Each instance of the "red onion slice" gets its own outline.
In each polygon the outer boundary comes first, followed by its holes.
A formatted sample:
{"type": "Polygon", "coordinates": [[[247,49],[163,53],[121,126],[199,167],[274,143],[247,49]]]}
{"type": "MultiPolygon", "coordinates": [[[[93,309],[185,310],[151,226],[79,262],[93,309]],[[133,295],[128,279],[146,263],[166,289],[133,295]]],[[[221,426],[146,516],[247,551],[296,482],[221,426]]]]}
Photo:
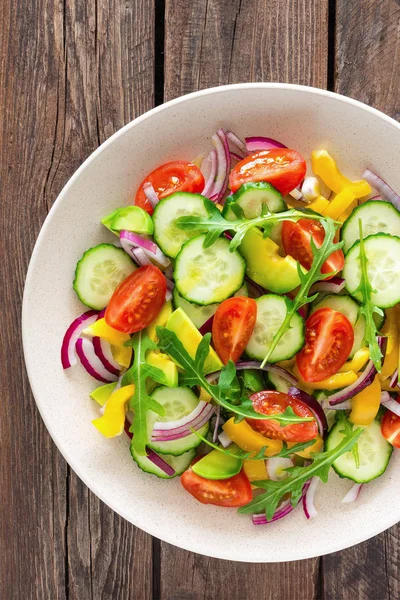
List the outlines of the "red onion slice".
{"type": "Polygon", "coordinates": [[[304,513],[307,519],[313,518],[317,516],[317,511],[314,504],[315,495],[316,491],[319,481],[319,477],[311,477],[310,484],[306,492],[303,496],[303,507],[304,513]]]}
{"type": "MultiPolygon", "coordinates": [[[[212,193],[213,188],[217,172],[218,164],[217,154],[215,150],[212,150],[206,159],[210,164],[210,168],[208,176],[206,181],[205,186],[201,194],[207,198],[211,192],[212,193]]],[[[203,172],[203,164],[201,169],[203,172]]]]}
{"type": "Polygon", "coordinates": [[[171,441],[191,434],[190,429],[200,429],[204,424],[208,422],[214,412],[215,408],[211,403],[200,401],[194,410],[188,415],[179,420],[171,422],[156,422],[153,427],[152,436],[152,441],[171,441]]]}
{"type": "Polygon", "coordinates": [[[266,460],[266,468],[269,479],[273,481],[279,481],[287,477],[287,473],[283,470],[288,468],[293,467],[293,461],[289,458],[277,457],[273,457],[266,460]]]}
{"type": "Polygon", "coordinates": [[[279,148],[287,148],[287,146],[276,140],[268,137],[257,136],[255,137],[246,137],[245,139],[247,152],[251,153],[260,150],[269,150],[279,148]]]}
{"type": "Polygon", "coordinates": [[[214,316],[213,314],[199,329],[199,331],[203,337],[206,333],[211,333],[212,331],[212,327],[214,316]]]}
{"type": "Polygon", "coordinates": [[[152,206],[154,208],[159,201],[158,195],[155,191],[153,186],[150,182],[146,182],[143,186],[143,190],[146,197],[152,206]]]}
{"type": "MultiPolygon", "coordinates": [[[[254,525],[264,525],[272,523],[286,516],[296,508],[291,505],[290,500],[285,500],[281,505],[274,514],[271,520],[267,520],[266,515],[264,514],[260,514],[252,515],[252,521],[254,525]]],[[[301,501],[306,493],[309,486],[309,481],[307,481],[303,487],[301,501]]]]}
{"type": "Polygon", "coordinates": [[[145,264],[152,264],[151,260],[158,265],[164,267],[168,267],[170,264],[170,260],[164,255],[159,247],[150,239],[127,230],[122,230],[120,233],[120,242],[122,247],[127,254],[137,262],[145,264]],[[140,250],[139,253],[136,251],[140,250]]]}
{"type": "Polygon", "coordinates": [[[395,208],[400,211],[400,196],[379,176],[367,168],[362,175],[363,180],[364,179],[381,194],[382,197],[392,203],[395,208]]]}
{"type": "Polygon", "coordinates": [[[308,406],[312,412],[317,422],[320,435],[323,437],[328,430],[328,425],[327,421],[326,416],[322,407],[317,400],[305,392],[294,386],[288,389],[288,394],[291,396],[300,400],[308,406]]]}
{"type": "Polygon", "coordinates": [[[346,283],[344,279],[339,277],[333,277],[330,281],[320,281],[314,284],[313,285],[310,290],[310,295],[311,295],[317,292],[337,293],[341,292],[344,288],[346,283]]]}
{"type": "Polygon", "coordinates": [[[341,503],[350,503],[355,502],[358,498],[361,490],[363,486],[363,484],[359,484],[355,483],[352,487],[347,493],[341,501],[341,503]]]}
{"type": "Polygon", "coordinates": [[[396,369],[391,378],[389,385],[390,389],[391,387],[392,389],[397,387],[399,383],[399,376],[398,369],[396,369]]]}
{"type": "Polygon", "coordinates": [[[61,360],[63,369],[67,369],[73,366],[77,363],[75,351],[76,343],[81,335],[83,330],[93,324],[97,320],[99,313],[94,310],[89,310],[76,318],[67,329],[62,342],[61,351],[61,360]]]}
{"type": "Polygon", "coordinates": [[[221,418],[221,408],[219,404],[216,409],[216,416],[215,421],[213,434],[213,438],[212,439],[213,443],[216,443],[218,438],[218,430],[221,418]]]}
{"type": "Polygon", "coordinates": [[[175,471],[167,462],[162,459],[160,455],[153,451],[152,449],[146,448],[147,456],[148,459],[159,468],[167,475],[171,477],[175,475],[175,471]]]}
{"type": "Polygon", "coordinates": [[[113,357],[110,344],[104,340],[99,337],[95,336],[92,340],[94,351],[96,355],[100,360],[104,366],[106,370],[115,375],[119,377],[120,371],[120,367],[113,357]]]}
{"type": "Polygon", "coordinates": [[[85,338],[79,338],[76,342],[76,351],[83,366],[88,373],[97,380],[107,384],[117,380],[118,376],[108,371],[95,353],[92,340],[85,338]]]}
{"type": "Polygon", "coordinates": [[[239,162],[243,159],[243,157],[234,152],[230,151],[230,153],[231,159],[236,161],[239,162]]]}
{"type": "Polygon", "coordinates": [[[400,417],[400,403],[393,399],[388,392],[384,391],[381,394],[381,404],[396,415],[400,417]]]}
{"type": "Polygon", "coordinates": [[[246,148],[246,144],[237,136],[231,131],[227,131],[226,135],[229,141],[230,141],[235,145],[237,149],[239,149],[243,156],[241,157],[244,158],[248,153],[246,148]]]}
{"type": "Polygon", "coordinates": [[[230,152],[227,139],[223,129],[219,129],[216,134],[211,137],[217,153],[218,165],[217,173],[213,188],[210,191],[210,197],[214,202],[218,202],[222,200],[227,188],[230,166],[230,152]]]}

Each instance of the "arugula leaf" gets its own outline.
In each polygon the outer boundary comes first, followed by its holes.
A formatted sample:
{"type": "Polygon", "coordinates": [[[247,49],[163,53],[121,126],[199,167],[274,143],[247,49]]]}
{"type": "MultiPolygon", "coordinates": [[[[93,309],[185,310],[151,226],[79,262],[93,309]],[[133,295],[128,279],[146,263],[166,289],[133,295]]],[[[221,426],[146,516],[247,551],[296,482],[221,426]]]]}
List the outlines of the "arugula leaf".
{"type": "MultiPolygon", "coordinates": [[[[339,431],[342,433],[345,435],[349,435],[353,430],[353,426],[347,417],[345,411],[337,411],[336,420],[341,422],[344,428],[339,431]]],[[[360,460],[358,443],[355,443],[351,451],[356,464],[356,468],[359,468],[360,464],[360,460]]]]}
{"type": "Polygon", "coordinates": [[[147,411],[152,411],[161,416],[165,415],[165,410],[159,403],[149,396],[146,390],[146,379],[150,378],[157,382],[165,385],[167,383],[165,375],[162,370],[148,364],[145,357],[148,350],[152,350],[157,348],[156,343],[150,340],[147,335],[140,331],[123,345],[133,347],[134,355],[134,361],[132,365],[125,373],[121,383],[122,387],[134,383],[135,385],[135,392],[129,402],[129,407],[134,413],[134,419],[130,430],[133,434],[132,443],[134,448],[138,455],[146,456],[146,445],[148,441],[147,426],[147,411]]]}
{"type": "Polygon", "coordinates": [[[286,315],[279,329],[273,337],[272,341],[267,354],[261,364],[261,369],[265,365],[280,341],[285,334],[290,328],[293,315],[303,306],[313,301],[318,294],[308,297],[311,286],[316,282],[331,276],[332,273],[321,274],[321,267],[329,256],[335,251],[342,247],[343,242],[335,243],[334,239],[336,232],[335,222],[330,218],[320,221],[325,231],[324,240],[320,248],[317,248],[311,236],[310,243],[313,254],[313,262],[309,272],[304,272],[298,262],[297,269],[301,284],[297,294],[293,301],[286,299],[287,310],[286,315]]]}
{"type": "Polygon", "coordinates": [[[359,259],[361,271],[361,276],[360,283],[354,294],[359,294],[362,300],[362,304],[359,311],[365,318],[366,325],[365,330],[365,339],[368,344],[370,352],[370,357],[377,371],[381,371],[383,355],[378,342],[378,333],[375,321],[373,317],[375,312],[383,317],[383,311],[374,305],[371,299],[372,292],[374,291],[369,280],[367,269],[368,259],[365,252],[363,232],[361,219],[358,220],[360,233],[359,248],[359,259]]]}
{"type": "Polygon", "coordinates": [[[359,427],[350,433],[345,432],[345,436],[338,446],[329,451],[317,453],[313,455],[314,460],[309,466],[303,467],[292,467],[285,470],[289,474],[285,479],[278,481],[266,480],[252,482],[257,486],[267,491],[257,496],[249,503],[238,510],[241,514],[258,513],[264,511],[268,520],[272,518],[282,498],[287,494],[291,494],[291,502],[292,506],[296,506],[301,497],[304,484],[312,477],[317,476],[324,482],[327,482],[330,468],[334,461],[343,454],[351,450],[363,431],[363,428],[359,427]]]}
{"type": "Polygon", "coordinates": [[[252,228],[256,226],[270,228],[277,223],[285,220],[296,221],[302,218],[312,219],[321,221],[326,218],[314,212],[292,209],[278,213],[271,213],[264,203],[261,215],[253,219],[238,218],[238,215],[242,215],[244,211],[233,209],[234,203],[230,206],[238,219],[231,221],[226,220],[213,202],[204,197],[204,206],[208,213],[208,217],[197,216],[193,215],[178,217],[174,222],[175,226],[184,230],[200,230],[208,232],[203,243],[204,248],[210,247],[223,232],[227,231],[231,231],[235,233],[230,243],[230,251],[233,252],[241,243],[246,233],[252,228]]]}
{"type": "Polygon", "coordinates": [[[159,339],[158,346],[162,352],[166,353],[181,366],[184,371],[181,380],[184,385],[192,386],[199,385],[220,405],[226,409],[240,416],[263,420],[272,419],[284,425],[312,421],[315,417],[300,417],[294,413],[291,407],[287,407],[284,413],[271,415],[260,414],[254,410],[251,400],[247,397],[240,398],[233,403],[229,395],[231,385],[236,376],[236,370],[233,362],[229,361],[221,370],[217,384],[211,384],[204,374],[204,363],[208,355],[210,347],[211,334],[206,334],[202,339],[197,349],[194,360],[189,354],[175,333],[163,327],[157,326],[157,335],[159,339]]]}
{"type": "MultiPolygon", "coordinates": [[[[203,436],[196,430],[191,428],[192,433],[193,433],[205,443],[214,449],[219,451],[224,454],[244,460],[266,460],[265,452],[268,448],[268,445],[261,448],[258,452],[254,451],[247,452],[247,451],[239,449],[233,452],[228,449],[220,447],[219,445],[213,443],[203,436]]],[[[289,447],[286,442],[283,442],[283,446],[281,451],[273,456],[276,457],[288,457],[297,452],[299,452],[314,444],[317,440],[313,439],[313,440],[306,442],[295,443],[292,447],[289,447]]]]}

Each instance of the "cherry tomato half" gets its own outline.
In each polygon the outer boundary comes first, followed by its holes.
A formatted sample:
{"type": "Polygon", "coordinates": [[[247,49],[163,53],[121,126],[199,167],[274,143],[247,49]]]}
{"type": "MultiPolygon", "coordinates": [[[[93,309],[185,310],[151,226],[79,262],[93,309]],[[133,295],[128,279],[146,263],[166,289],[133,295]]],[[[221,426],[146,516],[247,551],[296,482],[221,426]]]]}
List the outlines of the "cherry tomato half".
{"type": "MultiPolygon", "coordinates": [[[[317,248],[321,246],[325,236],[325,232],[322,226],[319,222],[308,219],[301,219],[296,222],[284,221],[282,228],[282,240],[285,252],[298,261],[307,271],[311,268],[313,260],[313,255],[310,242],[311,236],[317,248]]],[[[341,249],[332,253],[323,264],[321,271],[323,274],[333,272],[337,272],[342,270],[344,266],[344,255],[341,249]]]]}
{"type": "MultiPolygon", "coordinates": [[[[253,429],[265,436],[272,439],[278,439],[290,442],[303,442],[313,440],[318,434],[318,426],[315,417],[314,420],[301,423],[290,424],[282,427],[277,421],[272,420],[246,419],[253,429]]],[[[255,393],[251,397],[253,407],[256,412],[267,415],[279,414],[285,412],[288,406],[291,406],[295,414],[301,417],[313,417],[312,411],[308,408],[306,404],[296,398],[284,393],[276,391],[263,391],[255,393]]]]}
{"type": "Polygon", "coordinates": [[[146,327],[153,321],[160,311],[165,301],[166,289],[166,279],[160,270],[156,267],[152,265],[147,265],[139,268],[132,273],[123,281],[118,286],[114,292],[107,307],[105,314],[105,319],[107,324],[117,330],[127,333],[134,333],[146,327]]]}
{"type": "Polygon", "coordinates": [[[145,210],[151,215],[153,212],[153,207],[147,199],[143,189],[143,185],[148,182],[152,184],[159,199],[163,198],[175,192],[179,191],[183,192],[200,193],[204,188],[205,182],[203,174],[197,166],[186,161],[175,161],[166,163],[152,171],[142,182],[139,187],[136,194],[134,204],[145,210]]]}
{"type": "Polygon", "coordinates": [[[304,179],[306,172],[306,163],[304,159],[297,151],[285,148],[279,148],[270,150],[256,152],[237,163],[231,172],[229,178],[230,189],[234,192],[243,184],[249,182],[257,182],[262,181],[271,183],[283,195],[287,194],[298,186],[304,179]]]}
{"type": "Polygon", "coordinates": [[[243,470],[239,473],[231,478],[220,480],[212,480],[203,478],[196,474],[190,468],[181,475],[181,482],[184,488],[201,503],[227,507],[239,507],[244,505],[251,501],[252,497],[252,492],[251,485],[243,470]]]}
{"type": "Polygon", "coordinates": [[[214,316],[212,327],[212,337],[215,349],[224,364],[231,360],[235,363],[243,352],[249,341],[255,326],[257,313],[257,305],[254,299],[243,297],[232,297],[222,302],[219,306],[214,316]]]}
{"type": "MultiPolygon", "coordinates": [[[[392,411],[388,410],[386,411],[382,419],[381,426],[381,432],[384,438],[392,444],[396,448],[400,448],[400,417],[395,414],[392,411]]],[[[399,402],[399,396],[396,401],[399,402]]]]}
{"type": "Polygon", "coordinates": [[[325,306],[315,311],[306,321],[305,344],[296,357],[297,367],[304,381],[309,382],[319,382],[335,374],[344,364],[348,358],[354,342],[354,331],[350,322],[343,314],[325,306]]]}

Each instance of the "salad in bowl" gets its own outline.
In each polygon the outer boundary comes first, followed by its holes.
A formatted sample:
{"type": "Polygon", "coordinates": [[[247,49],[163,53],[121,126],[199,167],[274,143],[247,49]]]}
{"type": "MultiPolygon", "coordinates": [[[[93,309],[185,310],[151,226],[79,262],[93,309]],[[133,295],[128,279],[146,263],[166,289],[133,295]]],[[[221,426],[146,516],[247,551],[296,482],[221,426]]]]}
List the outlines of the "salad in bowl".
{"type": "Polygon", "coordinates": [[[220,129],[212,136],[213,150],[192,162],[177,159],[154,169],[139,185],[131,206],[117,207],[102,219],[103,226],[115,235],[115,243],[102,243],[88,249],[77,263],[72,287],[86,309],[68,328],[61,346],[62,367],[67,370],[79,362],[99,384],[90,395],[100,412],[92,425],[106,438],[125,436],[133,467],[159,479],[181,478],[182,490],[203,504],[237,508],[240,513],[250,515],[255,526],[281,520],[300,504],[308,520],[316,515],[314,498],[319,481],[326,483],[331,469],[353,484],[343,503],[356,501],[362,486],[384,474],[394,449],[400,447],[399,359],[400,271],[400,198],[383,179],[367,169],[357,181],[344,176],[328,150],[316,149],[309,158],[273,139],[259,136],[240,139],[233,132],[220,129]]]}

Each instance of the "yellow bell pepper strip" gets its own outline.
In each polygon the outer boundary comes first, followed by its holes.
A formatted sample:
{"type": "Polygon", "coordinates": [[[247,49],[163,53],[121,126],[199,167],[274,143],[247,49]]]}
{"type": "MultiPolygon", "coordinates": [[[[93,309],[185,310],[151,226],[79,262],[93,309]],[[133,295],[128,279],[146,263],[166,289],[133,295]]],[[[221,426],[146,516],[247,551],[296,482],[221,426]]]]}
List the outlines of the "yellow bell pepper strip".
{"type": "Polygon", "coordinates": [[[350,215],[354,209],[358,206],[358,201],[356,200],[354,200],[342,214],[341,213],[339,217],[337,217],[337,221],[339,221],[343,223],[350,215]]]}
{"type": "Polygon", "coordinates": [[[298,378],[301,384],[301,388],[306,387],[312,390],[334,390],[349,386],[357,380],[358,376],[354,371],[339,372],[332,376],[326,379],[319,382],[307,382],[303,381],[297,368],[295,366],[294,373],[298,378]]]}
{"type": "Polygon", "coordinates": [[[335,220],[353,203],[356,197],[351,188],[345,188],[339,193],[329,203],[328,207],[323,211],[323,216],[330,217],[335,220]]]}
{"type": "Polygon", "coordinates": [[[375,418],[379,410],[381,398],[381,387],[379,377],[375,375],[374,382],[352,398],[351,403],[352,409],[349,418],[352,423],[359,426],[369,426],[375,418]]]}
{"type": "Polygon", "coordinates": [[[170,301],[165,302],[156,318],[153,320],[147,328],[147,334],[151,341],[157,341],[156,328],[158,326],[166,326],[167,322],[173,311],[172,306],[172,302],[170,301]]]}
{"type": "Polygon", "coordinates": [[[314,174],[320,177],[329,188],[338,194],[346,188],[350,188],[356,198],[361,198],[370,194],[372,190],[368,182],[364,180],[352,181],[343,175],[339,170],[335,161],[326,150],[317,150],[312,152],[312,167],[314,174]]]}
{"type": "Polygon", "coordinates": [[[368,361],[370,357],[369,347],[362,347],[356,352],[351,360],[346,362],[339,370],[339,372],[353,371],[357,373],[365,366],[368,361]]]}
{"type": "Polygon", "coordinates": [[[251,426],[244,420],[238,423],[234,423],[234,416],[223,425],[223,429],[234,443],[242,449],[249,452],[259,452],[263,447],[267,446],[265,452],[265,456],[268,457],[274,456],[280,452],[283,446],[282,441],[265,437],[251,428],[251,426]]]}
{"type": "Polygon", "coordinates": [[[118,331],[107,324],[104,318],[101,318],[87,328],[83,330],[83,334],[90,336],[97,336],[109,342],[113,346],[121,346],[131,338],[129,334],[118,331]]]}
{"type": "Polygon", "coordinates": [[[243,460],[243,469],[250,482],[254,481],[258,481],[268,479],[268,473],[267,475],[266,465],[264,460],[243,460]]]}
{"type": "MultiPolygon", "coordinates": [[[[302,451],[295,452],[295,454],[306,459],[310,459],[313,452],[314,453],[319,452],[322,450],[324,443],[323,439],[320,435],[316,435],[316,442],[312,445],[306,448],[302,451]]],[[[291,448],[294,444],[295,446],[295,442],[288,442],[288,447],[291,448]]],[[[255,462],[259,462],[257,461],[252,461],[255,462]]]]}
{"type": "Polygon", "coordinates": [[[198,387],[199,391],[199,401],[208,402],[210,402],[212,398],[202,387],[198,387]]]}
{"type": "Polygon", "coordinates": [[[381,331],[382,335],[387,336],[387,345],[386,352],[380,376],[380,380],[382,381],[390,377],[398,366],[399,362],[399,335],[397,323],[397,316],[395,308],[386,309],[386,319],[381,331]]]}
{"type": "Polygon", "coordinates": [[[312,210],[322,215],[329,205],[329,200],[327,200],[324,196],[320,195],[311,203],[307,205],[307,208],[312,210]]]}
{"type": "Polygon", "coordinates": [[[111,349],[112,355],[114,359],[120,366],[128,369],[131,363],[132,353],[132,349],[128,347],[122,346],[113,346],[112,344],[111,349]]]}
{"type": "Polygon", "coordinates": [[[393,393],[400,393],[400,387],[398,386],[394,387],[396,388],[391,388],[390,385],[390,378],[389,378],[384,381],[381,381],[381,388],[383,391],[387,391],[393,393]]]}
{"type": "Polygon", "coordinates": [[[127,403],[134,393],[135,388],[134,383],[120,388],[112,393],[105,406],[104,414],[99,418],[92,421],[93,425],[106,437],[109,438],[121,435],[124,429],[126,410],[127,403]]]}

